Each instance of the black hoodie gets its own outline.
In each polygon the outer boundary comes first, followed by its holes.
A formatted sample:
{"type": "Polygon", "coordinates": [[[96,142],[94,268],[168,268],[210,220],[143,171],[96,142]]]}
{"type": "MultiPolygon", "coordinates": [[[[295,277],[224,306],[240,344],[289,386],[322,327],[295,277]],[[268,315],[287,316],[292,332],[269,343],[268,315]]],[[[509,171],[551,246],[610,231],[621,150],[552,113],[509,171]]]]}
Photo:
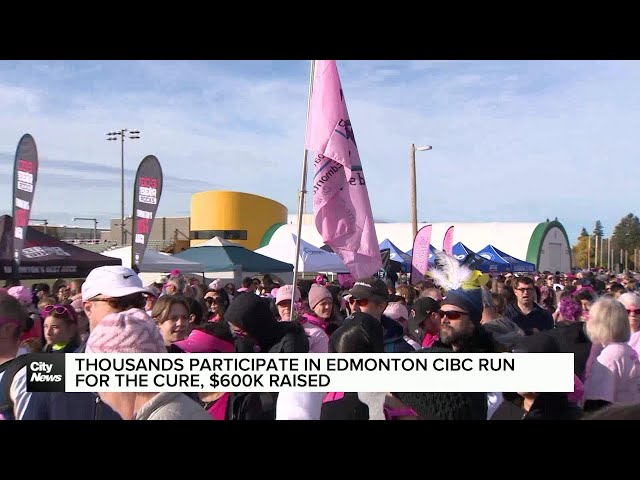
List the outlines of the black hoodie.
{"type": "Polygon", "coordinates": [[[309,342],[303,327],[298,322],[278,322],[271,311],[267,300],[251,293],[243,293],[234,299],[225,313],[225,320],[246,332],[250,338],[237,338],[235,343],[237,352],[252,352],[254,344],[258,345],[261,352],[276,353],[307,353],[309,349],[309,342]]]}
{"type": "Polygon", "coordinates": [[[504,400],[496,410],[490,420],[576,420],[582,417],[582,410],[574,403],[569,401],[566,393],[539,393],[528,412],[523,407],[524,399],[516,393],[503,393],[504,400]]]}

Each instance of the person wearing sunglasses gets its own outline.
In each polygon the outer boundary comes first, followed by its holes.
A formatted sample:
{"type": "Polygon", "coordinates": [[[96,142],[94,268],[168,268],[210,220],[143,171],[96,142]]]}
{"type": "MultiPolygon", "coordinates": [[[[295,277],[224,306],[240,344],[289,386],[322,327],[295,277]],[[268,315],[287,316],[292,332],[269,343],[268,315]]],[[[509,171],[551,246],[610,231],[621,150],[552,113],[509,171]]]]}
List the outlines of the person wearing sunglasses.
{"type": "Polygon", "coordinates": [[[78,324],[75,310],[69,305],[65,305],[56,304],[46,306],[40,314],[43,319],[43,327],[46,344],[42,352],[70,353],[73,352],[79,347],[80,343],[78,331],[78,324]]]}
{"type": "Polygon", "coordinates": [[[631,336],[628,343],[640,356],[640,295],[631,292],[627,292],[619,296],[618,299],[624,306],[627,312],[631,336]]]}
{"type": "Polygon", "coordinates": [[[356,312],[361,312],[370,315],[381,323],[384,333],[384,352],[390,352],[407,353],[416,351],[404,338],[404,328],[392,319],[383,314],[389,302],[389,296],[386,284],[378,278],[372,277],[368,277],[357,280],[349,292],[349,299],[351,311],[356,312]]]}
{"type": "MultiPolygon", "coordinates": [[[[87,342],[91,339],[91,334],[102,321],[121,317],[134,317],[152,323],[153,321],[144,311],[146,300],[143,294],[151,294],[150,290],[144,287],[142,281],[135,271],[123,266],[105,266],[92,269],[82,286],[82,296],[83,308],[89,320],[90,333],[87,342]]],[[[89,392],[33,392],[22,419],[43,420],[121,420],[120,415],[103,402],[97,394],[89,392]]],[[[86,341],[75,352],[85,353],[86,341]]]]}

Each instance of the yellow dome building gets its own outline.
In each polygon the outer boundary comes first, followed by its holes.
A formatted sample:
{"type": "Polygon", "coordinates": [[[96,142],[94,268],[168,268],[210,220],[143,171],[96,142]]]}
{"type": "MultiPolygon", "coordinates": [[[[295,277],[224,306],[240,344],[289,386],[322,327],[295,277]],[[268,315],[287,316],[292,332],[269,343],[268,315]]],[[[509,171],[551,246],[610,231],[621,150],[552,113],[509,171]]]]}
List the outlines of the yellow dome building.
{"type": "Polygon", "coordinates": [[[251,250],[259,249],[262,240],[268,231],[274,231],[282,225],[286,224],[288,211],[284,205],[267,198],[247,193],[227,191],[207,191],[194,194],[191,200],[190,238],[190,245],[194,246],[204,242],[216,236],[241,245],[251,250]]]}

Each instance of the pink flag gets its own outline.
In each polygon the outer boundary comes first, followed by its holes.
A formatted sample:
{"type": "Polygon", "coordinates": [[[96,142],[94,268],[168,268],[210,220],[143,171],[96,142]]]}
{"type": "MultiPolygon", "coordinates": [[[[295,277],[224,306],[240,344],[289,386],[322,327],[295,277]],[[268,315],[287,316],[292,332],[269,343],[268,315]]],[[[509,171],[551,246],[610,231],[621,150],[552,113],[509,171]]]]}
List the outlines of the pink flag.
{"type": "Polygon", "coordinates": [[[453,242],[454,226],[450,226],[447,230],[444,237],[443,244],[443,251],[447,253],[448,255],[452,255],[453,242]]]}
{"type": "Polygon", "coordinates": [[[306,136],[306,149],[314,151],[313,204],[316,226],[325,244],[329,245],[342,260],[353,277],[357,279],[375,274],[383,267],[364,175],[347,109],[335,60],[330,61],[322,60],[316,62],[316,66],[306,136]]]}
{"type": "Polygon", "coordinates": [[[428,269],[430,244],[432,229],[432,225],[426,225],[419,230],[414,240],[412,255],[412,267],[410,280],[413,285],[424,278],[428,269]]]}

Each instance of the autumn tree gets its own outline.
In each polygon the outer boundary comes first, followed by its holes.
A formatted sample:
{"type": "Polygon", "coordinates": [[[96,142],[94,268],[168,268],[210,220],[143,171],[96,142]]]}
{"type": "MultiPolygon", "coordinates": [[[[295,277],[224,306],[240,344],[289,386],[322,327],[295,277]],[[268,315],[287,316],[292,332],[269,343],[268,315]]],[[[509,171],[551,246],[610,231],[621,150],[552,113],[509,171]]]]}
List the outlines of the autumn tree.
{"type": "Polygon", "coordinates": [[[574,246],[572,250],[573,266],[579,268],[586,268],[588,263],[587,261],[588,249],[589,235],[585,227],[583,227],[580,235],[575,246],[574,246]]]}

